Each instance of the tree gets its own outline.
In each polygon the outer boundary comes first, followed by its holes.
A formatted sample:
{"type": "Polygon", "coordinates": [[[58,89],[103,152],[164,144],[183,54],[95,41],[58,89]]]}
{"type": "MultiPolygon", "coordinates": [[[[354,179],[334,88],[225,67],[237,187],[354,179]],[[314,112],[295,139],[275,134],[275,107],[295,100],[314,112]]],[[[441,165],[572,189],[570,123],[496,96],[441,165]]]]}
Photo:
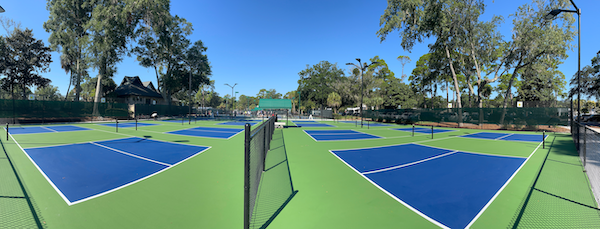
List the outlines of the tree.
{"type": "MultiPolygon", "coordinates": [[[[93,102],[96,91],[97,77],[92,77],[94,78],[89,78],[85,80],[86,81],[82,84],[82,88],[81,95],[84,100],[84,101],[93,102]]],[[[115,90],[117,86],[113,79],[107,77],[102,79],[102,90],[103,94],[100,96],[105,97],[107,92],[110,92],[115,90]]]]}
{"type": "Polygon", "coordinates": [[[339,69],[336,64],[332,64],[327,61],[321,61],[319,63],[305,69],[298,73],[300,77],[298,90],[300,93],[302,101],[302,105],[309,105],[308,101],[313,101],[316,107],[321,107],[327,104],[327,97],[333,90],[333,84],[341,79],[344,75],[343,70],[339,69]]]}
{"type": "Polygon", "coordinates": [[[201,41],[197,41],[190,47],[191,41],[185,37],[192,34],[192,25],[183,18],[168,15],[163,17],[164,24],[160,26],[147,27],[139,31],[141,38],[138,43],[138,46],[133,49],[133,52],[142,66],[154,68],[157,79],[158,87],[160,92],[169,103],[173,94],[185,89],[188,83],[182,84],[191,70],[193,74],[192,77],[193,85],[206,84],[209,82],[208,77],[211,73],[210,66],[207,57],[203,53],[207,49],[201,41]],[[190,69],[190,65],[195,67],[190,69]]]}
{"type": "Polygon", "coordinates": [[[16,87],[21,87],[22,99],[26,99],[27,95],[28,87],[33,86],[43,87],[48,85],[52,81],[41,76],[40,73],[47,72],[51,61],[51,49],[45,46],[42,40],[36,40],[33,36],[32,30],[28,29],[24,30],[19,29],[15,29],[11,35],[7,37],[4,44],[0,44],[3,56],[0,65],[0,69],[7,77],[2,79],[2,89],[13,93],[16,87]]]}
{"type": "Polygon", "coordinates": [[[277,93],[275,89],[271,89],[266,92],[266,98],[271,99],[281,99],[282,96],[281,93],[277,93]]]}
{"type": "MultiPolygon", "coordinates": [[[[522,75],[532,65],[538,63],[543,57],[547,61],[556,63],[567,57],[566,50],[570,47],[570,43],[573,39],[574,34],[573,27],[573,17],[568,14],[562,14],[561,17],[565,18],[564,23],[556,24],[552,22],[546,22],[542,20],[547,13],[552,9],[565,8],[568,3],[565,1],[558,1],[553,4],[544,5],[545,1],[533,0],[532,5],[526,4],[520,7],[514,15],[513,26],[513,40],[508,42],[502,56],[498,62],[501,66],[496,67],[496,76],[493,80],[499,78],[497,74],[500,68],[504,67],[506,73],[510,68],[512,72],[508,85],[503,107],[506,107],[512,84],[516,77],[522,75]],[[545,23],[539,24],[540,20],[545,23]]],[[[505,113],[503,112],[501,119],[503,122],[505,113]]]]}
{"type": "Polygon", "coordinates": [[[76,90],[75,101],[79,100],[81,89],[80,85],[83,81],[83,77],[87,77],[88,60],[86,57],[86,49],[89,45],[89,39],[88,24],[92,18],[92,13],[96,5],[95,2],[80,0],[52,0],[48,2],[46,7],[50,14],[48,21],[44,22],[43,26],[46,31],[50,33],[49,41],[51,50],[62,52],[61,59],[61,66],[67,74],[71,73],[69,82],[74,84],[76,90]]]}
{"type": "Polygon", "coordinates": [[[214,80],[210,80],[209,83],[205,84],[200,84],[198,87],[198,91],[195,95],[194,98],[194,102],[203,106],[201,107],[208,107],[208,103],[212,99],[209,97],[213,95],[208,92],[214,92],[214,80]]]}
{"type": "Polygon", "coordinates": [[[46,100],[57,101],[62,99],[62,96],[56,86],[49,85],[45,87],[37,87],[35,91],[36,98],[42,100],[46,100]]]}
{"type": "Polygon", "coordinates": [[[404,84],[401,80],[397,78],[393,78],[385,83],[382,87],[382,92],[383,104],[384,108],[389,109],[395,109],[399,106],[404,109],[415,108],[418,104],[417,100],[416,95],[409,85],[404,84]]]}
{"type": "Polygon", "coordinates": [[[521,75],[521,84],[517,91],[519,100],[524,101],[557,101],[558,97],[565,96],[562,92],[564,88],[564,80],[565,78],[562,72],[558,71],[558,64],[561,62],[554,62],[543,59],[538,62],[526,67],[521,75]]]}
{"type": "MultiPolygon", "coordinates": [[[[483,11],[484,5],[482,0],[424,1],[414,4],[414,1],[404,0],[390,0],[386,9],[380,20],[380,25],[384,25],[377,33],[382,42],[390,32],[397,29],[401,30],[402,46],[404,50],[411,50],[415,42],[431,36],[436,38],[435,43],[430,47],[432,50],[445,51],[447,61],[450,67],[454,83],[454,86],[457,97],[460,98],[458,80],[453,61],[456,57],[451,56],[458,48],[461,40],[471,32],[465,25],[472,21],[477,21],[479,16],[483,11]]],[[[458,108],[463,108],[460,99],[458,101],[458,108]]]]}
{"type": "Polygon", "coordinates": [[[572,87],[569,94],[570,98],[578,93],[577,88],[580,88],[579,93],[580,93],[589,98],[592,97],[596,97],[596,99],[600,99],[600,52],[598,52],[596,56],[592,58],[591,62],[593,62],[591,66],[587,65],[581,70],[580,79],[577,78],[578,74],[576,72],[570,80],[570,84],[572,87]]]}
{"type": "Polygon", "coordinates": [[[337,109],[341,104],[341,99],[340,95],[335,92],[331,92],[328,96],[327,101],[327,105],[334,108],[334,112],[337,113],[337,109]]]}
{"type": "Polygon", "coordinates": [[[401,79],[405,79],[406,75],[405,76],[403,69],[404,71],[404,68],[405,64],[410,63],[411,60],[410,57],[402,55],[401,55],[397,57],[397,59],[402,65],[402,70],[401,79]]]}
{"type": "Polygon", "coordinates": [[[294,91],[287,92],[283,97],[283,98],[288,99],[290,99],[292,104],[292,112],[295,112],[296,108],[297,102],[296,98],[298,98],[298,94],[296,90],[292,90],[294,91]]]}

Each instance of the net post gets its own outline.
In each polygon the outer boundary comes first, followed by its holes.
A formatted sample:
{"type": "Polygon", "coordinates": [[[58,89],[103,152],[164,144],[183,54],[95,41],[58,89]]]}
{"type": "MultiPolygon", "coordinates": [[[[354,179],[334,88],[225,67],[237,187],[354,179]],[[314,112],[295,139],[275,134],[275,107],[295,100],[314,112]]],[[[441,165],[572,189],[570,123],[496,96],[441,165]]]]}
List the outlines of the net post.
{"type": "Polygon", "coordinates": [[[136,116],[135,118],[135,122],[136,132],[137,130],[138,124],[138,120],[136,116]]]}
{"type": "Polygon", "coordinates": [[[545,131],[544,129],[542,137],[543,149],[545,149],[545,138],[546,134],[545,136],[545,131]]]}
{"type": "Polygon", "coordinates": [[[431,132],[432,140],[434,138],[433,133],[434,135],[433,124],[431,127],[431,132]]]}
{"type": "Polygon", "coordinates": [[[586,156],[587,140],[587,129],[584,125],[584,131],[583,150],[583,172],[586,172],[586,156]]]}
{"type": "Polygon", "coordinates": [[[412,135],[414,138],[414,132],[415,128],[414,124],[412,124],[412,135]]]}
{"type": "Polygon", "coordinates": [[[9,138],[9,125],[7,121],[6,126],[6,139],[8,142],[9,138]]]}
{"type": "Polygon", "coordinates": [[[249,229],[250,225],[250,168],[250,149],[251,135],[250,124],[246,123],[245,126],[245,131],[244,154],[244,229],[249,229]]]}
{"type": "Polygon", "coordinates": [[[118,132],[118,119],[116,119],[116,123],[115,128],[116,126],[116,132],[118,132]]]}

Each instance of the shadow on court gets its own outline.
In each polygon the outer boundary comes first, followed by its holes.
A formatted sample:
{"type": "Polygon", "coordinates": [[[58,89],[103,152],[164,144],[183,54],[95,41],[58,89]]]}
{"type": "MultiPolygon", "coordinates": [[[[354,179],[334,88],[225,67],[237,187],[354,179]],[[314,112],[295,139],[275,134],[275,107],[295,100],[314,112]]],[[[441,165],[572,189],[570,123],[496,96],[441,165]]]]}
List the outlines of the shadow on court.
{"type": "Polygon", "coordinates": [[[597,228],[600,223],[600,211],[590,188],[588,178],[585,174],[578,154],[571,139],[563,137],[559,138],[555,136],[550,142],[548,138],[545,146],[550,148],[545,160],[540,167],[538,174],[531,186],[528,194],[522,202],[521,207],[515,214],[509,228],[542,228],[550,226],[558,228],[597,228]]]}
{"type": "Polygon", "coordinates": [[[298,191],[294,190],[288,161],[282,129],[275,129],[273,135],[273,139],[271,140],[270,149],[267,154],[265,162],[265,169],[263,173],[258,192],[258,196],[254,208],[250,228],[266,228],[284,208],[288,204],[298,191]]]}

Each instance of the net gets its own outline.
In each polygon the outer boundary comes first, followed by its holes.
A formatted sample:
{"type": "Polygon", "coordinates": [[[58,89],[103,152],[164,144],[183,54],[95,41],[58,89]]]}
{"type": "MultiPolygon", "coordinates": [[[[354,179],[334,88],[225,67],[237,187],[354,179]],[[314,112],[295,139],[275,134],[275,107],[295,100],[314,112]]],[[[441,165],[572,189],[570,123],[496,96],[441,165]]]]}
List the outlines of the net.
{"type": "MultiPolygon", "coordinates": [[[[163,105],[141,104],[135,104],[135,108],[134,112],[136,117],[145,118],[151,117],[152,114],[155,113],[162,117],[169,116],[181,116],[189,113],[190,111],[188,106],[163,105]]],[[[192,113],[196,113],[194,109],[192,109],[192,113]]]]}

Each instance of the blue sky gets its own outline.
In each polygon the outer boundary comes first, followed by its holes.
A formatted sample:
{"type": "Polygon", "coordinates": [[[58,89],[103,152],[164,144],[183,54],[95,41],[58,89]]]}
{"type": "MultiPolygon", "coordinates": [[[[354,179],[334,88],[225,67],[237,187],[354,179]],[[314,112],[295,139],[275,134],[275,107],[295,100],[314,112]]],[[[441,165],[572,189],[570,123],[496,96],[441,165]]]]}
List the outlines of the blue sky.
{"type": "MultiPolygon", "coordinates": [[[[231,88],[223,84],[238,84],[234,90],[242,94],[255,96],[260,89],[275,89],[281,94],[297,89],[298,72],[323,60],[335,63],[342,69],[349,70],[345,63],[355,62],[355,58],[360,58],[364,61],[377,55],[386,61],[390,69],[399,77],[402,71],[402,65],[395,59],[400,55],[407,55],[413,60],[404,66],[404,73],[409,75],[420,56],[428,52],[427,41],[417,45],[409,52],[401,48],[397,32],[389,35],[383,43],[376,34],[379,28],[379,20],[388,2],[384,0],[361,1],[353,0],[342,1],[320,0],[288,1],[273,0],[253,1],[203,1],[179,0],[171,2],[171,14],[183,17],[193,24],[194,32],[189,38],[193,42],[201,39],[208,49],[206,53],[211,63],[213,74],[210,79],[215,80],[215,90],[222,96],[231,93],[231,88]]],[[[20,22],[23,28],[32,28],[35,37],[42,40],[48,45],[48,35],[43,28],[43,23],[48,20],[47,2],[43,0],[6,1],[0,0],[0,5],[7,11],[0,16],[20,22]]],[[[582,9],[581,24],[582,40],[581,66],[587,66],[600,49],[598,26],[593,25],[598,22],[597,14],[592,11],[600,8],[600,0],[574,0],[578,7],[582,9]]],[[[505,37],[509,37],[512,25],[508,16],[516,11],[517,7],[530,1],[498,1],[486,0],[486,11],[481,20],[488,20],[493,15],[501,15],[505,17],[505,23],[501,26],[501,31],[505,37]]],[[[126,57],[118,66],[118,71],[113,79],[118,85],[125,76],[139,76],[144,81],[152,81],[156,85],[156,78],[153,69],[141,67],[135,59],[126,57]]],[[[54,52],[52,58],[51,71],[42,75],[52,80],[52,85],[58,86],[61,94],[66,94],[68,85],[68,76],[60,67],[59,53],[54,52]]],[[[559,68],[569,80],[577,69],[577,49],[575,48],[559,68]]],[[[89,75],[95,76],[98,71],[92,70],[89,75]]],[[[0,28],[0,34],[5,35],[5,31],[0,28]]]]}

